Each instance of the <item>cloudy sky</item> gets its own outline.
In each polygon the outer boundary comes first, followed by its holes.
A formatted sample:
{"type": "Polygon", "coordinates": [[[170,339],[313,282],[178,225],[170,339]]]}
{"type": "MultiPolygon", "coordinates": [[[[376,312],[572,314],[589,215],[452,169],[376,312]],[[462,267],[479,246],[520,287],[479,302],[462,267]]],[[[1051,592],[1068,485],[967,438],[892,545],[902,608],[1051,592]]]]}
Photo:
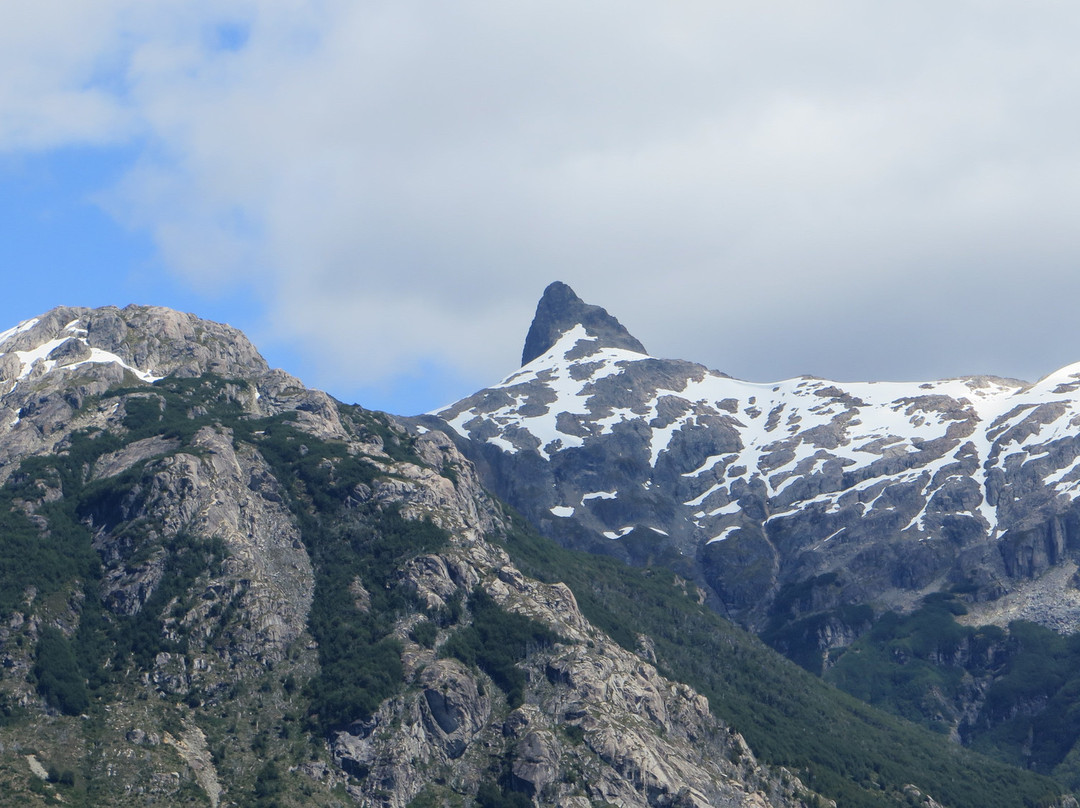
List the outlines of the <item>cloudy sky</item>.
{"type": "Polygon", "coordinates": [[[244,328],[272,362],[350,402],[410,414],[448,403],[514,370],[537,298],[552,279],[617,315],[654,355],[691,359],[749,380],[770,381],[805,373],[839,379],[924,379],[983,373],[1034,379],[1080,358],[1080,49],[1080,6],[1067,2],[705,2],[313,0],[96,0],[92,3],[39,0],[0,4],[0,329],[57,305],[161,303],[244,328]]]}

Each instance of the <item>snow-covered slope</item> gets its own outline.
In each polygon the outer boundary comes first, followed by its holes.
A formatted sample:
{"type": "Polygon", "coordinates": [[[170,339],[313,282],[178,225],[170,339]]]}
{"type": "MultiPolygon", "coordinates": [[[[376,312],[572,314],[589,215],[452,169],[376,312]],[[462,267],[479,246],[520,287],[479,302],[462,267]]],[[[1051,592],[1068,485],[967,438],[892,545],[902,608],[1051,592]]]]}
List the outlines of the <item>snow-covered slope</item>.
{"type": "Polygon", "coordinates": [[[694,562],[728,608],[753,608],[783,583],[838,569],[847,576],[850,590],[919,590],[951,583],[1001,590],[1006,579],[1031,576],[1061,559],[1080,538],[1072,506],[1080,491],[1080,363],[1032,384],[982,376],[923,383],[839,383],[805,376],[765,385],[745,382],[692,363],[659,359],[614,345],[609,333],[574,322],[572,310],[547,350],[501,382],[437,413],[483,460],[492,486],[552,535],[580,545],[601,536],[622,540],[638,528],[651,528],[622,553],[632,556],[667,548],[694,562]]]}

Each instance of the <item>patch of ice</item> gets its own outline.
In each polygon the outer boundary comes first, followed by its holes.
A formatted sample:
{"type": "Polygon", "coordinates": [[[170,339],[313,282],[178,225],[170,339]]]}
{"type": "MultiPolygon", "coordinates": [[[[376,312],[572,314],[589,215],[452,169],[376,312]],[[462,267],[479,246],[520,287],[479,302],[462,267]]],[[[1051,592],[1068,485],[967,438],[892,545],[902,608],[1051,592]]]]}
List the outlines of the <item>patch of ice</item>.
{"type": "MultiPolygon", "coordinates": [[[[710,407],[738,433],[738,451],[706,457],[694,471],[681,475],[690,478],[714,470],[714,479],[702,482],[708,489],[685,503],[692,508],[703,507],[711,496],[740,483],[765,486],[765,494],[774,497],[803,476],[818,474],[834,459],[853,475],[881,460],[884,453],[912,456],[913,468],[899,476],[869,478],[846,490],[817,495],[769,518],[780,518],[817,503],[836,513],[842,497],[877,485],[872,503],[861,505],[864,513],[880,505],[881,495],[895,482],[918,483],[927,501],[944,481],[936,478],[944,465],[961,461],[978,469],[973,476],[984,496],[975,513],[996,533],[997,513],[985,500],[987,473],[1020,451],[1039,452],[1051,440],[1074,436],[1080,411],[1080,391],[1070,390],[1080,378],[1080,363],[1063,368],[1034,385],[973,378],[920,383],[893,382],[843,383],[802,377],[769,384],[750,383],[707,372],[683,381],[681,377],[659,390],[642,406],[613,410],[594,419],[589,407],[593,381],[623,373],[631,363],[649,359],[637,353],[618,349],[600,349],[578,361],[565,358],[578,343],[595,340],[580,325],[563,335],[549,351],[497,384],[511,397],[507,404],[490,413],[462,412],[448,422],[459,434],[467,434],[463,424],[478,418],[502,434],[511,428],[525,429],[539,440],[541,456],[582,445],[588,438],[565,434],[557,427],[560,412],[579,417],[591,435],[604,435],[628,420],[644,426],[657,417],[657,405],[662,396],[673,396],[690,403],[683,415],[648,434],[650,460],[654,465],[679,430],[694,422],[702,407],[710,407]],[[1017,440],[1000,441],[1010,428],[1030,417],[1032,408],[1049,402],[1065,404],[1066,413],[1017,440]],[[539,415],[528,409],[530,385],[543,385],[553,400],[539,415]],[[718,480],[719,472],[744,467],[742,473],[718,480]],[[947,438],[950,428],[963,427],[960,438],[947,438]],[[769,413],[781,414],[769,431],[769,413]],[[587,379],[579,372],[573,370],[589,364],[587,379]],[[791,431],[774,428],[780,424],[792,425],[791,431]],[[986,436],[994,428],[996,441],[986,436]]],[[[923,526],[924,511],[919,511],[906,529],[923,526]]],[[[1061,484],[1066,472],[1054,472],[1049,484],[1061,484]]],[[[489,441],[509,451],[517,451],[494,437],[489,441]]],[[[729,512],[727,505],[710,513],[715,517],[729,512]]],[[[842,500],[854,505],[858,495],[842,500]]]]}
{"type": "Polygon", "coordinates": [[[518,452],[518,448],[508,440],[499,435],[496,435],[488,438],[487,443],[495,446],[509,454],[515,454],[518,452]]]}
{"type": "Polygon", "coordinates": [[[141,370],[127,363],[117,355],[97,348],[91,348],[91,356],[87,359],[81,361],[66,367],[76,367],[88,364],[103,364],[114,363],[133,373],[137,377],[141,380],[148,383],[152,383],[159,380],[164,377],[154,375],[147,371],[141,370]]]}
{"type": "Polygon", "coordinates": [[[728,489],[729,483],[725,481],[715,484],[701,494],[691,500],[685,502],[682,504],[692,507],[696,507],[702,505],[707,498],[717,491],[728,489]]]}
{"type": "Polygon", "coordinates": [[[772,490],[772,495],[777,496],[797,481],[804,479],[804,475],[800,474],[792,473],[790,475],[774,488],[773,488],[767,479],[767,484],[772,490]]]}
{"type": "Polygon", "coordinates": [[[1075,465],[1067,466],[1049,474],[1043,478],[1044,485],[1055,485],[1061,481],[1064,477],[1075,469],[1075,465]]]}
{"type": "Polygon", "coordinates": [[[45,367],[46,372],[55,366],[55,362],[47,362],[46,357],[56,348],[69,338],[65,337],[48,341],[29,351],[15,351],[14,355],[18,358],[21,364],[19,379],[27,378],[31,373],[35,364],[40,361],[46,362],[45,367]]]}
{"type": "Polygon", "coordinates": [[[573,516],[576,508],[568,506],[555,506],[549,509],[554,516],[565,518],[573,516]]]}
{"type": "Polygon", "coordinates": [[[838,535],[846,529],[846,527],[842,527],[831,534],[824,539],[817,543],[811,550],[816,550],[836,536],[838,535]]]}
{"type": "MultiPolygon", "coordinates": [[[[19,359],[21,365],[20,372],[16,382],[28,378],[36,367],[40,367],[42,373],[49,373],[58,366],[56,361],[47,359],[50,353],[71,338],[65,336],[50,340],[28,351],[15,351],[14,355],[19,359]]],[[[97,348],[90,348],[90,357],[63,367],[74,368],[90,364],[117,364],[129,371],[144,382],[151,383],[162,378],[128,364],[116,354],[97,348]]],[[[85,346],[87,340],[79,338],[85,346]]]]}
{"type": "Polygon", "coordinates": [[[730,515],[738,513],[742,510],[737,500],[723,506],[708,512],[707,516],[714,517],[720,515],[730,515]]]}
{"type": "Polygon", "coordinates": [[[837,492],[827,492],[796,503],[794,507],[784,511],[772,514],[764,520],[767,523],[779,519],[787,518],[791,516],[800,514],[808,505],[817,504],[824,504],[828,503],[830,507],[826,512],[829,513],[835,513],[838,509],[838,500],[847,492],[839,491],[837,492]]]}
{"type": "Polygon", "coordinates": [[[619,531],[606,531],[602,534],[609,539],[618,539],[623,537],[633,531],[634,527],[630,526],[621,528],[619,531]]]}
{"type": "Polygon", "coordinates": [[[1072,363],[1048,375],[1029,388],[1028,392],[1036,396],[1044,396],[1053,395],[1057,387],[1074,383],[1080,378],[1080,363],[1072,363]]]}
{"type": "Polygon", "coordinates": [[[446,423],[460,435],[467,438],[469,435],[466,424],[479,416],[472,410],[464,410],[452,419],[448,420],[444,419],[446,423]]]}
{"type": "Polygon", "coordinates": [[[695,477],[715,467],[719,462],[734,456],[730,454],[723,455],[712,455],[705,459],[700,466],[691,472],[683,473],[681,477],[695,477]]]}
{"type": "Polygon", "coordinates": [[[708,540],[705,544],[710,544],[720,542],[725,540],[735,531],[741,528],[737,526],[730,526],[726,528],[718,535],[708,540]]]}
{"type": "Polygon", "coordinates": [[[1064,481],[1065,482],[1060,482],[1054,487],[1057,494],[1061,495],[1063,494],[1069,497],[1070,500],[1075,500],[1080,494],[1080,481],[1074,481],[1070,482],[1064,481]]]}

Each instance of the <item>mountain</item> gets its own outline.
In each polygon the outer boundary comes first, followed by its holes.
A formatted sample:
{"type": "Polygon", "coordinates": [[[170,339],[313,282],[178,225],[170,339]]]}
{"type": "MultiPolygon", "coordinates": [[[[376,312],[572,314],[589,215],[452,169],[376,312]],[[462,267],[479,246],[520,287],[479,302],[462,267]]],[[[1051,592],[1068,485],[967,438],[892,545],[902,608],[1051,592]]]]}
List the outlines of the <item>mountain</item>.
{"type": "Polygon", "coordinates": [[[769,384],[748,383],[690,362],[654,358],[612,317],[557,282],[541,298],[522,368],[495,385],[419,421],[446,432],[475,464],[485,485],[558,543],[653,569],[664,566],[700,587],[705,603],[755,632],[774,648],[853,695],[1006,761],[1052,776],[1069,789],[1080,789],[1080,669],[1078,572],[1080,453],[1080,365],[1071,365],[1035,383],[981,376],[921,383],[843,383],[806,376],[769,384]]]}
{"type": "MultiPolygon", "coordinates": [[[[1034,384],[983,376],[918,383],[842,383],[807,376],[766,384],[741,381],[691,362],[654,358],[604,310],[581,302],[566,285],[556,282],[545,291],[529,334],[522,367],[498,383],[432,415],[425,423],[441,421],[480,470],[486,486],[519,509],[546,535],[565,545],[606,553],[637,563],[659,559],[703,585],[716,608],[757,631],[775,622],[777,609],[789,609],[792,620],[805,612],[863,603],[881,609],[910,609],[928,592],[963,588],[975,616],[1003,624],[1019,616],[1067,631],[1080,625],[1080,595],[1072,581],[1080,536],[1080,364],[1064,368],[1034,384]]],[[[839,630],[840,645],[850,640],[850,632],[839,630]]],[[[823,636],[822,655],[835,642],[823,636]]]]}
{"type": "MultiPolygon", "coordinates": [[[[475,468],[443,432],[336,401],[267,365],[247,339],[231,328],[162,308],[55,309],[0,336],[0,805],[483,806],[893,806],[1076,805],[1051,780],[978,756],[844,696],[702,606],[705,593],[680,576],[567,550],[545,539],[483,488],[475,468]]],[[[614,321],[585,306],[595,338],[627,340],[614,321]]]]}
{"type": "Polygon", "coordinates": [[[707,700],[613,641],[583,616],[569,587],[526,578],[494,540],[508,531],[502,506],[484,494],[469,464],[442,433],[409,434],[388,416],[340,404],[266,364],[244,336],[232,329],[162,308],[57,309],[0,334],[0,672],[0,804],[9,805],[456,805],[474,799],[480,804],[799,806],[810,792],[796,777],[760,766],[743,739],[710,713],[707,700]]]}

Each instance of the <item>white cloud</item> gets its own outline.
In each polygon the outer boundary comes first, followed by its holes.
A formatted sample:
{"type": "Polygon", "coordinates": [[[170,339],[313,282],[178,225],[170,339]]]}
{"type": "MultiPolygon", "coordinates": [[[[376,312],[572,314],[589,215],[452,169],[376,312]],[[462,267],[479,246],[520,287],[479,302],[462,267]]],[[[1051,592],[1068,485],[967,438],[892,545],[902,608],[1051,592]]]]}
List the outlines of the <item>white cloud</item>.
{"type": "Polygon", "coordinates": [[[548,281],[561,278],[617,315],[657,354],[680,355],[760,380],[796,372],[871,377],[990,371],[1031,374],[1080,357],[1055,316],[1080,286],[1073,273],[1080,250],[1070,218],[1078,203],[1080,61],[1073,42],[1080,11],[1063,2],[916,4],[888,8],[852,2],[800,3],[416,2],[139,3],[108,0],[83,13],[62,4],[0,14],[0,69],[31,77],[0,97],[0,149],[50,148],[67,143],[140,140],[146,152],[108,202],[117,215],[152,232],[172,269],[202,289],[250,283],[268,303],[270,329],[321,356],[326,376],[384,378],[434,355],[474,377],[494,378],[513,367],[535,298],[548,281]],[[235,50],[214,37],[224,24],[247,32],[235,50]]]}

